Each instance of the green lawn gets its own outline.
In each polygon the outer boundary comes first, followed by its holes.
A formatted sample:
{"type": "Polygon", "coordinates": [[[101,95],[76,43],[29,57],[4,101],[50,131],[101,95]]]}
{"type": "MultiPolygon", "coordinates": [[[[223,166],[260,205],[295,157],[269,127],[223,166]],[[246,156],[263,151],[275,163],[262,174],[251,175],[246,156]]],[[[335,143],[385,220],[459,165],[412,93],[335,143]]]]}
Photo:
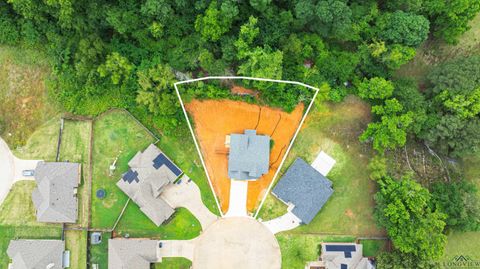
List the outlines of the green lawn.
{"type": "Polygon", "coordinates": [[[145,215],[140,210],[138,206],[134,202],[130,202],[115,230],[118,236],[123,236],[127,234],[133,238],[145,238],[169,240],[172,239],[192,239],[198,236],[201,231],[201,226],[197,219],[186,209],[182,208],[178,208],[172,218],[169,222],[158,227],[145,215]]]}
{"type": "MultiPolygon", "coordinates": [[[[357,98],[350,96],[343,102],[339,104],[324,103],[318,104],[313,108],[295,142],[282,171],[292,163],[296,157],[302,157],[308,162],[312,161],[322,149],[336,160],[336,164],[327,177],[333,182],[334,193],[319,213],[309,225],[302,225],[288,233],[312,233],[345,234],[360,236],[371,235],[383,235],[383,231],[377,227],[373,218],[375,183],[368,178],[367,164],[371,154],[370,146],[359,143],[358,137],[366,126],[370,119],[369,107],[357,98]]],[[[264,221],[286,213],[285,205],[270,194],[259,215],[264,221]]]]}
{"type": "Polygon", "coordinates": [[[373,240],[367,239],[369,240],[360,240],[360,242],[359,243],[363,245],[363,256],[366,257],[374,257],[378,255],[382,251],[386,250],[387,242],[386,240],[373,240]]]}
{"type": "Polygon", "coordinates": [[[318,260],[321,248],[320,245],[323,242],[354,242],[356,238],[349,236],[329,236],[301,234],[280,233],[276,235],[277,239],[279,243],[282,255],[282,269],[289,269],[304,268],[306,262],[318,260]]]}
{"type": "Polygon", "coordinates": [[[78,121],[64,120],[64,128],[62,136],[62,141],[60,149],[60,161],[68,161],[82,163],[82,177],[81,184],[78,189],[79,208],[78,206],[79,217],[78,222],[82,227],[87,227],[88,223],[88,209],[89,211],[88,195],[90,195],[88,185],[87,178],[89,171],[89,163],[88,156],[90,144],[90,139],[91,123],[86,121],[78,121]]]}
{"type": "Polygon", "coordinates": [[[49,58],[38,49],[29,49],[0,45],[0,121],[2,118],[6,125],[5,132],[0,134],[12,148],[23,145],[30,136],[36,129],[55,115],[59,113],[59,110],[54,103],[49,99],[45,85],[45,81],[51,71],[49,58]]]}
{"type": "MultiPolygon", "coordinates": [[[[112,228],[128,198],[115,184],[120,178],[122,173],[126,172],[128,168],[128,162],[138,151],[143,150],[151,143],[155,142],[155,139],[130,117],[127,113],[119,111],[115,111],[102,116],[94,122],[93,162],[92,197],[92,226],[96,228],[112,228]],[[109,167],[118,156],[117,168],[114,174],[109,177],[109,167]],[[106,197],[103,199],[98,199],[95,195],[96,191],[101,188],[106,189],[106,197]]],[[[138,214],[143,214],[139,210],[138,214]]]]}
{"type": "Polygon", "coordinates": [[[197,184],[200,189],[203,203],[209,208],[209,210],[215,214],[219,215],[219,210],[214,198],[214,195],[210,187],[204,170],[190,133],[189,133],[179,137],[174,137],[162,136],[157,146],[161,149],[197,184]]]}
{"type": "Polygon", "coordinates": [[[6,251],[8,247],[10,240],[17,239],[61,239],[61,234],[62,230],[61,227],[29,226],[12,226],[0,225],[0,268],[7,268],[9,261],[6,251]]]}
{"type": "Polygon", "coordinates": [[[66,244],[66,250],[70,250],[70,269],[87,269],[87,231],[80,231],[70,230],[66,232],[65,238],[66,244]]]}
{"type": "Polygon", "coordinates": [[[99,245],[94,245],[90,244],[89,251],[89,264],[98,264],[100,269],[101,268],[105,268],[106,269],[108,266],[108,241],[110,237],[111,239],[111,234],[109,233],[102,233],[102,241],[99,245]]]}
{"type": "Polygon", "coordinates": [[[61,227],[59,224],[52,224],[40,223],[36,221],[36,214],[35,208],[31,199],[31,194],[36,185],[34,181],[28,181],[20,181],[15,183],[5,200],[0,207],[0,225],[25,226],[33,226],[38,227],[38,226],[61,227]]]}
{"type": "Polygon", "coordinates": [[[187,269],[191,268],[192,264],[193,263],[189,260],[184,258],[163,258],[162,262],[160,263],[156,263],[154,268],[157,269],[187,269]]]}

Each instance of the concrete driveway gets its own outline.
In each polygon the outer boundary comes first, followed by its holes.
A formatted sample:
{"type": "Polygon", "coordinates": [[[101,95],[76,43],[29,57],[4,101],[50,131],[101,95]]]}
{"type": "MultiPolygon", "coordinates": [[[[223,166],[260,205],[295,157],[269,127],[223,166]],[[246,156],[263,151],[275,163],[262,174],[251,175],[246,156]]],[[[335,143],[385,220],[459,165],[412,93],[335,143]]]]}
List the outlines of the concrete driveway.
{"type": "Polygon", "coordinates": [[[262,222],[270,231],[274,234],[284,231],[290,230],[295,228],[299,226],[301,222],[301,220],[297,218],[294,214],[289,211],[285,214],[277,218],[268,221],[262,222]]]}
{"type": "Polygon", "coordinates": [[[184,175],[181,179],[181,183],[171,184],[166,186],[164,191],[162,192],[161,197],[163,199],[171,206],[175,208],[183,207],[189,210],[199,221],[201,225],[203,230],[204,230],[212,223],[218,219],[218,216],[209,211],[209,209],[204,205],[202,200],[200,191],[197,185],[193,181],[189,180],[188,176],[184,175]]]}
{"type": "Polygon", "coordinates": [[[177,257],[182,257],[193,261],[194,255],[194,240],[161,240],[162,247],[157,249],[157,253],[158,261],[161,262],[162,258],[177,257]]]}
{"type": "Polygon", "coordinates": [[[16,158],[10,150],[8,146],[4,140],[0,137],[0,204],[3,202],[11,188],[16,181],[23,180],[33,180],[33,177],[22,177],[22,170],[34,170],[37,164],[41,160],[24,160],[16,158]]]}

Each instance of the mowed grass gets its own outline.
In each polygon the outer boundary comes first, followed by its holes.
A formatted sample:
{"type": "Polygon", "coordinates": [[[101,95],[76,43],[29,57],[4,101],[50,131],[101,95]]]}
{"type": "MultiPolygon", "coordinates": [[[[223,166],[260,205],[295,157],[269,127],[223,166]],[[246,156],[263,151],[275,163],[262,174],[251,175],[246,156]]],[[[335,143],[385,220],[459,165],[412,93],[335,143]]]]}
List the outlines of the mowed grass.
{"type": "Polygon", "coordinates": [[[62,227],[30,226],[18,226],[0,225],[0,268],[8,268],[9,260],[10,260],[6,252],[9,244],[10,240],[19,239],[54,239],[61,240],[62,227]]]}
{"type": "Polygon", "coordinates": [[[181,258],[179,257],[177,258],[163,258],[161,263],[156,263],[154,267],[156,269],[190,269],[192,265],[191,261],[185,258],[181,258]]]}
{"type": "Polygon", "coordinates": [[[66,250],[70,250],[70,267],[68,268],[75,269],[87,269],[87,231],[68,230],[65,235],[66,237],[65,243],[66,245],[66,250]]]}
{"type": "MultiPolygon", "coordinates": [[[[371,155],[370,145],[361,144],[358,138],[370,120],[369,106],[354,96],[348,96],[345,101],[339,104],[325,103],[317,103],[308,117],[298,136],[282,170],[283,172],[298,156],[311,163],[320,151],[324,151],[335,159],[336,163],[328,177],[333,183],[334,193],[319,213],[310,224],[301,226],[288,233],[300,233],[344,234],[357,236],[378,235],[384,235],[383,231],[377,227],[373,218],[374,204],[373,195],[376,191],[375,183],[368,178],[367,164],[371,155]]],[[[270,194],[259,215],[265,221],[286,213],[286,206],[270,194]]]]}
{"type": "Polygon", "coordinates": [[[101,243],[96,245],[90,244],[89,251],[89,264],[98,264],[100,269],[101,268],[107,268],[108,266],[108,241],[110,237],[111,239],[111,234],[109,233],[102,233],[102,241],[101,243]]]}
{"type": "Polygon", "coordinates": [[[78,189],[78,206],[79,218],[77,222],[79,224],[83,227],[87,227],[88,223],[88,217],[89,203],[88,196],[90,195],[88,186],[89,182],[87,180],[88,174],[90,170],[89,165],[90,167],[88,156],[90,145],[90,140],[91,122],[85,121],[79,121],[65,120],[60,149],[60,161],[67,161],[81,163],[82,165],[82,174],[81,183],[78,189]]]}
{"type": "Polygon", "coordinates": [[[56,116],[47,121],[46,123],[38,127],[31,135],[27,140],[25,145],[17,148],[13,150],[14,154],[19,158],[24,159],[38,159],[48,161],[55,161],[59,133],[60,123],[60,117],[56,116]]]}
{"type": "Polygon", "coordinates": [[[197,184],[201,192],[203,202],[212,213],[219,215],[219,210],[215,200],[214,195],[210,186],[193,141],[190,133],[186,133],[179,137],[174,137],[162,136],[157,145],[168,156],[197,184]]]}
{"type": "Polygon", "coordinates": [[[282,269],[299,269],[304,268],[307,262],[317,260],[321,253],[321,248],[320,244],[323,242],[354,242],[356,238],[349,236],[329,236],[302,234],[303,235],[297,234],[281,233],[276,235],[277,239],[279,243],[282,255],[282,269]]]}
{"type": "Polygon", "coordinates": [[[143,213],[135,203],[131,201],[127,207],[114,232],[115,232],[117,236],[123,236],[128,235],[133,238],[144,238],[168,240],[179,239],[185,240],[197,237],[201,232],[201,226],[198,220],[185,208],[177,208],[176,211],[170,220],[158,227],[143,213]]]}
{"type": "MultiPolygon", "coordinates": [[[[95,120],[94,125],[93,159],[92,198],[92,226],[95,228],[104,228],[108,229],[112,228],[128,198],[116,185],[122,174],[128,170],[128,162],[138,151],[143,150],[150,144],[156,140],[126,113],[121,111],[113,111],[107,113],[95,120]],[[97,198],[95,194],[98,189],[106,189],[106,197],[102,199],[97,198]],[[118,158],[116,165],[116,169],[112,176],[109,175],[109,166],[118,158]]],[[[139,210],[137,214],[143,214],[139,210]]]]}
{"type": "Polygon", "coordinates": [[[382,251],[386,251],[387,249],[387,241],[385,240],[381,240],[367,239],[365,240],[360,240],[359,244],[362,244],[363,248],[363,256],[366,257],[374,257],[381,253],[382,251]]]}
{"type": "Polygon", "coordinates": [[[36,212],[31,198],[31,194],[36,185],[35,181],[23,180],[25,181],[19,181],[15,183],[5,200],[0,207],[0,225],[23,226],[33,226],[37,227],[41,226],[56,227],[61,228],[61,225],[55,224],[40,223],[36,221],[36,212]]]}
{"type": "Polygon", "coordinates": [[[1,45],[0,48],[0,118],[4,120],[6,127],[5,134],[0,134],[13,149],[25,143],[27,139],[37,128],[50,119],[59,112],[58,108],[48,97],[45,82],[50,73],[51,67],[48,57],[38,49],[25,49],[17,47],[10,47],[1,45]]]}

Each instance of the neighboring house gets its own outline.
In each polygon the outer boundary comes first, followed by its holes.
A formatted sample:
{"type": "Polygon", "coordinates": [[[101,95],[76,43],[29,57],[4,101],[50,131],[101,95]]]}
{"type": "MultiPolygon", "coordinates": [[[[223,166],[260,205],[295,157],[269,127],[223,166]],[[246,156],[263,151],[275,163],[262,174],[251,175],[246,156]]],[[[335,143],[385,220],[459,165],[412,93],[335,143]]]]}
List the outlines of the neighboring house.
{"type": "Polygon", "coordinates": [[[11,258],[12,262],[9,266],[9,269],[60,269],[66,267],[63,265],[69,262],[64,260],[65,242],[60,240],[11,240],[7,250],[7,255],[11,258]]]}
{"type": "Polygon", "coordinates": [[[35,178],[37,186],[32,193],[32,199],[36,209],[37,221],[41,222],[56,223],[76,223],[78,216],[78,208],[77,189],[80,183],[81,173],[81,165],[78,163],[62,162],[39,162],[35,170],[35,178]]]}
{"type": "Polygon", "coordinates": [[[309,224],[321,209],[333,193],[332,182],[310,165],[300,158],[297,158],[282,177],[272,191],[272,194],[280,200],[289,206],[288,210],[301,220],[305,224],[309,224]]]}
{"type": "Polygon", "coordinates": [[[109,239],[108,244],[108,269],[150,269],[151,264],[159,261],[157,250],[159,246],[159,242],[155,240],[131,239],[109,239]]]}
{"type": "Polygon", "coordinates": [[[363,257],[362,250],[362,245],[353,243],[322,243],[320,261],[311,262],[307,264],[306,269],[374,269],[375,267],[367,258],[363,257]]]}
{"type": "Polygon", "coordinates": [[[117,186],[128,195],[153,222],[158,226],[160,225],[174,213],[174,209],[169,204],[163,200],[160,196],[165,186],[174,182],[183,172],[163,153],[155,145],[151,144],[145,151],[139,152],[130,160],[129,165],[130,168],[117,183],[117,186]]]}
{"type": "Polygon", "coordinates": [[[226,146],[230,148],[228,160],[228,174],[231,179],[240,180],[254,180],[259,178],[268,172],[269,168],[270,148],[270,137],[265,135],[257,135],[255,130],[245,130],[245,134],[232,134],[226,137],[226,146]]]}

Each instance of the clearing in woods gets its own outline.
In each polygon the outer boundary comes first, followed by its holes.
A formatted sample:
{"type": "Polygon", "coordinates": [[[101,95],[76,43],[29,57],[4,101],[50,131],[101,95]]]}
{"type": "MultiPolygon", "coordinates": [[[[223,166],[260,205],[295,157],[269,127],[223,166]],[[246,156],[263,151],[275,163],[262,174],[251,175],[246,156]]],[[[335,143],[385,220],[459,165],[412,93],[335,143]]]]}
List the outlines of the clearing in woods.
{"type": "Polygon", "coordinates": [[[193,119],[194,129],[215,191],[219,199],[220,205],[223,212],[228,211],[230,188],[230,180],[228,176],[228,151],[225,145],[226,136],[233,133],[242,133],[247,129],[255,129],[258,134],[271,136],[272,144],[270,155],[270,171],[257,180],[249,182],[248,191],[247,210],[251,212],[257,207],[261,199],[265,194],[300,123],[304,112],[304,104],[299,104],[293,112],[289,113],[273,108],[229,100],[194,100],[184,105],[187,111],[193,119]]]}

